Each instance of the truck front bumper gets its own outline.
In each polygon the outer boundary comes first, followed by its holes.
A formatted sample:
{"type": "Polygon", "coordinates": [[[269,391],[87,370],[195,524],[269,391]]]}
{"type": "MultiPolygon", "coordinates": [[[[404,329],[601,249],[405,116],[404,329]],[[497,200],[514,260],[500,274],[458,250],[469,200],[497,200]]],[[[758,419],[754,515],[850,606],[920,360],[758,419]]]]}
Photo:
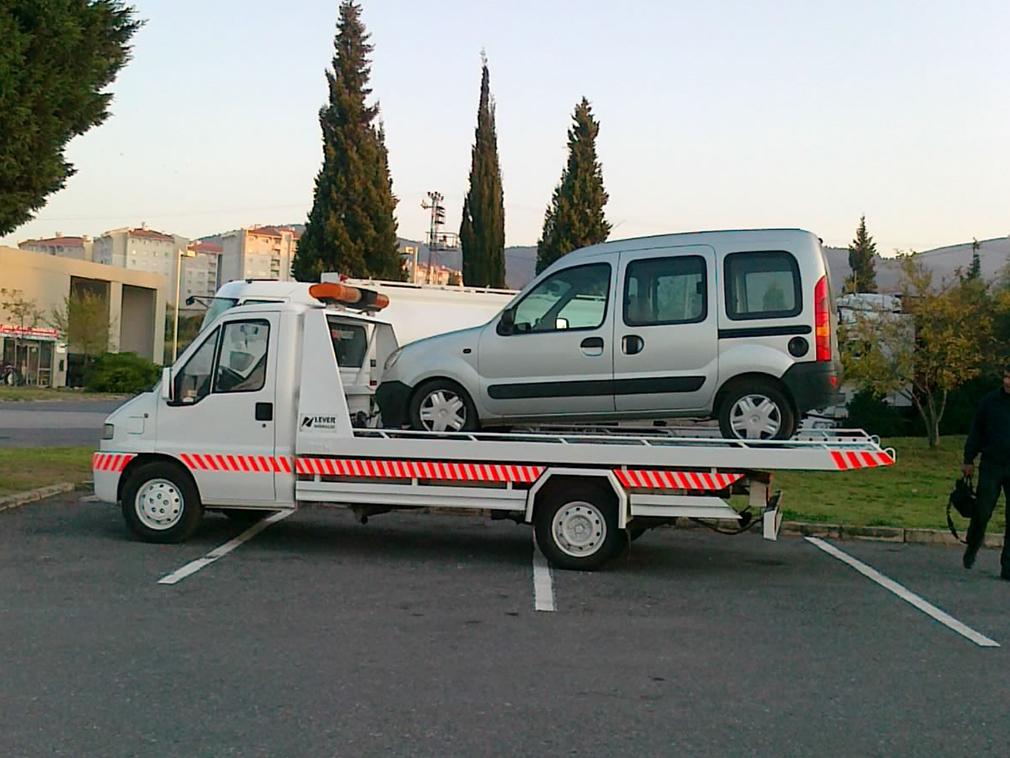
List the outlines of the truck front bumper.
{"type": "Polygon", "coordinates": [[[115,453],[102,451],[94,453],[92,460],[92,470],[95,494],[100,501],[114,504],[118,502],[119,484],[123,471],[129,463],[136,455],[132,453],[115,453]]]}

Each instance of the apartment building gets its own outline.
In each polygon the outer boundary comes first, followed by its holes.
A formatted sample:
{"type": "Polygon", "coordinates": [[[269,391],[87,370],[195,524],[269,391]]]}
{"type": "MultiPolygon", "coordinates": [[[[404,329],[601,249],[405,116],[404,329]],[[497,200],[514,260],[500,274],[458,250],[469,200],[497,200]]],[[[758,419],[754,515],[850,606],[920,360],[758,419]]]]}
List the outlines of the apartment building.
{"type": "Polygon", "coordinates": [[[249,278],[288,281],[293,279],[291,269],[300,235],[296,230],[289,227],[265,226],[255,226],[231,231],[214,238],[221,246],[219,269],[219,283],[223,284],[230,281],[249,278]]]}
{"type": "Polygon", "coordinates": [[[180,306],[185,305],[187,298],[193,296],[206,297],[213,296],[218,286],[218,261],[221,251],[217,245],[202,243],[192,243],[185,237],[153,230],[143,226],[136,228],[111,229],[93,241],[93,262],[139,271],[159,274],[165,277],[166,288],[163,294],[167,303],[174,305],[178,287],[180,306]],[[177,272],[182,274],[177,281],[177,272]]]}
{"type": "Polygon", "coordinates": [[[86,261],[92,261],[92,254],[93,242],[89,236],[65,236],[58,232],[55,237],[40,239],[29,239],[19,243],[18,248],[22,250],[54,256],[86,261]]]}

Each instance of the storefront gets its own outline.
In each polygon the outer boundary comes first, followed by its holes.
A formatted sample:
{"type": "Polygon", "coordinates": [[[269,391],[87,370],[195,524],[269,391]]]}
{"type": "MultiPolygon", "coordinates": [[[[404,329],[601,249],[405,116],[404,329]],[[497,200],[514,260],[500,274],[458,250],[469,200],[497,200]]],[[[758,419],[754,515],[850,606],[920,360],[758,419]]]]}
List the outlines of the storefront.
{"type": "Polygon", "coordinates": [[[61,340],[57,329],[42,327],[20,327],[0,322],[0,382],[10,385],[22,385],[48,387],[63,385],[66,368],[66,345],[61,340]]]}

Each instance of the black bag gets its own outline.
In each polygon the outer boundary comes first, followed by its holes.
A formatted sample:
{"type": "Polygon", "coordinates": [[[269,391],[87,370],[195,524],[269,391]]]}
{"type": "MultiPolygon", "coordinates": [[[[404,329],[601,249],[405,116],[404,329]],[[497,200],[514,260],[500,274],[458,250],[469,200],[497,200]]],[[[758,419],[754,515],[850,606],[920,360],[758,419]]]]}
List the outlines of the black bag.
{"type": "Polygon", "coordinates": [[[976,506],[976,495],[971,477],[963,477],[956,482],[954,489],[951,492],[949,498],[950,505],[964,518],[969,519],[973,516],[976,506]]]}
{"type": "Polygon", "coordinates": [[[949,530],[954,537],[962,542],[967,542],[960,538],[954,526],[950,513],[952,508],[965,518],[970,520],[975,512],[976,504],[976,495],[971,477],[962,477],[956,481],[955,486],[949,496],[946,511],[946,518],[949,530]]]}

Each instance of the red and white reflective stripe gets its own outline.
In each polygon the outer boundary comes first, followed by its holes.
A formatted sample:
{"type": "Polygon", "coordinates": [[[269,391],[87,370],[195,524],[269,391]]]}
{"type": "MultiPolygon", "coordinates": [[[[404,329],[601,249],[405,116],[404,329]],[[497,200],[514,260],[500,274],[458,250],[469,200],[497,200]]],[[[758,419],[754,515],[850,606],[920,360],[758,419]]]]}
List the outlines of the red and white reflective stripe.
{"type": "Polygon", "coordinates": [[[130,461],[137,456],[136,454],[128,453],[93,453],[92,467],[93,471],[122,472],[130,461]]]}
{"type": "Polygon", "coordinates": [[[284,456],[220,454],[201,453],[181,453],[179,457],[191,471],[211,471],[231,473],[291,473],[292,469],[291,459],[284,456]]]}
{"type": "Polygon", "coordinates": [[[893,465],[894,461],[888,453],[884,452],[856,451],[832,451],[831,456],[838,470],[845,470],[893,465]]]}
{"type": "Polygon", "coordinates": [[[744,477],[741,473],[716,473],[697,471],[639,470],[627,469],[615,469],[614,473],[623,486],[632,489],[672,489],[702,491],[723,491],[744,477]]]}
{"type": "Polygon", "coordinates": [[[350,478],[391,479],[419,479],[445,481],[508,482],[529,484],[535,482],[546,469],[542,466],[447,462],[441,461],[349,459],[309,457],[298,457],[295,462],[296,473],[306,475],[332,476],[350,478]]]}

